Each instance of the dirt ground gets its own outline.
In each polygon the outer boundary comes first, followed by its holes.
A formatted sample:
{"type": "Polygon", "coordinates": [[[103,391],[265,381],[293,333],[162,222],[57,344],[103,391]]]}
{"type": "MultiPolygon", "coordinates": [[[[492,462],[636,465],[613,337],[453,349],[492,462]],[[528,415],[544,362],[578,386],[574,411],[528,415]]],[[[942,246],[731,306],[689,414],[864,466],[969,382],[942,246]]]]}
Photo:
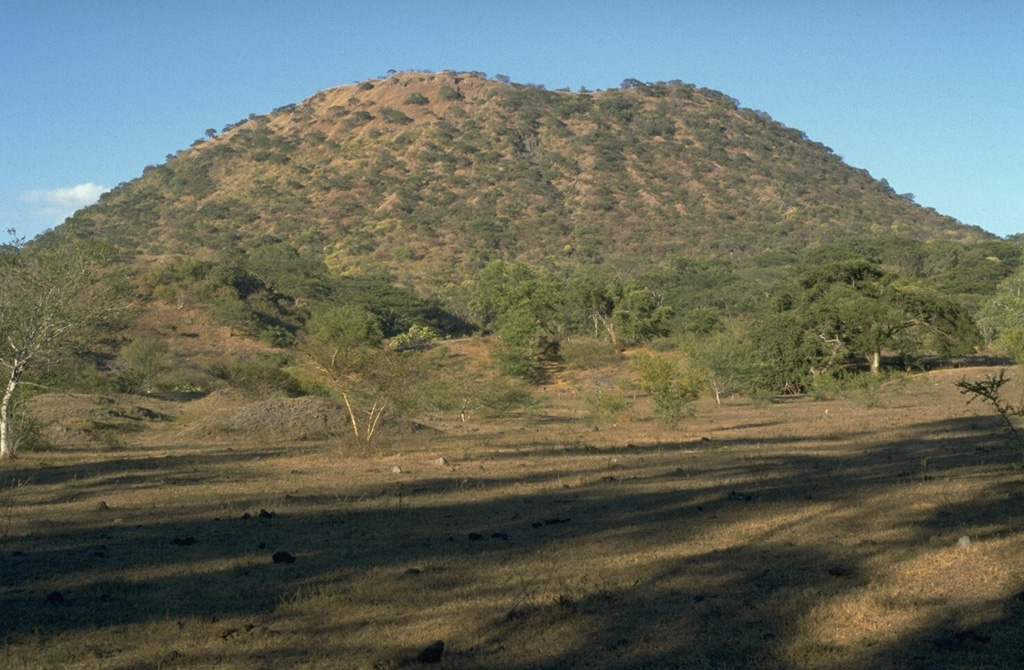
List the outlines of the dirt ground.
{"type": "Polygon", "coordinates": [[[807,668],[1016,668],[1024,666],[1024,488],[1021,447],[1008,438],[990,409],[961,395],[953,382],[995,372],[974,368],[918,374],[871,401],[793,399],[768,404],[701,399],[693,417],[671,430],[651,421],[641,399],[635,411],[595,429],[569,388],[549,388],[541,410],[502,420],[438,418],[420,429],[391,425],[370,452],[352,445],[335,406],[310,398],[256,402],[228,392],[178,402],[135,396],[40,396],[33,405],[55,447],[0,464],[0,668],[150,669],[165,668],[807,668]],[[438,665],[421,661],[420,652],[439,639],[445,644],[438,665]]]}

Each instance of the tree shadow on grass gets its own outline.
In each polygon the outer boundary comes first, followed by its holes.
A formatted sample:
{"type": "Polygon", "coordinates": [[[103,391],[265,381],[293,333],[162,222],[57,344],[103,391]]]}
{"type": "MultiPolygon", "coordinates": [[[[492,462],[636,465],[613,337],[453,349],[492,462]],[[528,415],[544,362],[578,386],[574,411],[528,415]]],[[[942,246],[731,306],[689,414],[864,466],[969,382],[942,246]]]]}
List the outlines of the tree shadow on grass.
{"type": "MultiPolygon", "coordinates": [[[[809,452],[795,439],[734,438],[726,444],[734,454],[701,451],[697,442],[561,451],[540,444],[515,455],[519,459],[567,458],[575,479],[539,466],[518,475],[421,470],[402,480],[346,488],[343,495],[299,490],[284,495],[253,491],[213,507],[208,500],[189,501],[190,487],[209,483],[212,473],[235,469],[254,454],[223,450],[158,459],[121,457],[76,465],[5,470],[4,477],[25,478],[27,487],[60,484],[62,493],[41,500],[42,505],[58,505],[69,496],[95,497],[120,486],[165,487],[174,519],[143,510],[94,509],[72,523],[47,522],[44,513],[30,534],[0,537],[0,620],[7,645],[16,647],[32,636],[57,636],[134,624],[199,621],[225,642],[252,634],[227,622],[241,618],[285,630],[288,617],[303,618],[304,626],[260,650],[282,663],[308,659],[310,653],[384,659],[392,667],[411,665],[418,644],[432,641],[381,636],[375,647],[364,640],[367,627],[398,627],[409,617],[438,607],[460,618],[460,629],[449,633],[448,659],[457,667],[548,668],[778,667],[1015,667],[1021,659],[1019,574],[1002,575],[1002,587],[962,600],[940,584],[900,588],[889,606],[878,606],[874,582],[887,579],[885,566],[927,565],[932,556],[964,571],[973,564],[958,561],[1020,534],[1023,495],[1007,472],[1020,454],[973,418],[921,423],[913,434],[898,442],[887,441],[885,431],[860,435],[857,446],[809,452]],[[955,497],[939,504],[879,510],[889,518],[872,518],[871,505],[908,488],[994,476],[1000,479],[981,496],[955,497]],[[844,601],[881,617],[887,608],[903,611],[909,622],[895,633],[851,640],[816,629],[816,618],[833,619],[841,628],[844,601]],[[638,461],[615,469],[606,457],[627,455],[638,461]],[[956,548],[957,537],[973,534],[975,547],[956,548]],[[345,614],[315,614],[324,605],[337,605],[345,614]],[[277,552],[288,552],[295,562],[274,561],[277,552]],[[261,516],[258,501],[274,505],[261,516]]],[[[236,645],[222,652],[243,666],[250,648],[236,645]]],[[[189,659],[195,668],[210,660],[198,650],[189,659]]],[[[478,460],[498,459],[504,453],[482,449],[478,460]]]]}

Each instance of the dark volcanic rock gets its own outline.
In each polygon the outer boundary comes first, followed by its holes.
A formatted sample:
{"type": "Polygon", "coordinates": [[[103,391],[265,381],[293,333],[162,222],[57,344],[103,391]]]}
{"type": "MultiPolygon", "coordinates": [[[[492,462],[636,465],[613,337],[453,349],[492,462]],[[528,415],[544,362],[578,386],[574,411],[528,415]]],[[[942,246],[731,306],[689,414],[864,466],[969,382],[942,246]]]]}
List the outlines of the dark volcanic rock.
{"type": "Polygon", "coordinates": [[[421,651],[418,657],[418,660],[423,663],[440,663],[444,649],[444,643],[442,640],[438,640],[421,651]]]}

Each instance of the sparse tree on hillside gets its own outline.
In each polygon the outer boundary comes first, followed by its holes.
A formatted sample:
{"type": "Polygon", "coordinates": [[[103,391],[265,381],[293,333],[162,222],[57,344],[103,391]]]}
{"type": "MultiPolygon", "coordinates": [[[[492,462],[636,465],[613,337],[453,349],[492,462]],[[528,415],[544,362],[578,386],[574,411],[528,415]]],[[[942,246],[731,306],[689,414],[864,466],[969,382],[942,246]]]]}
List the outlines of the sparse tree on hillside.
{"type": "Polygon", "coordinates": [[[124,295],[116,281],[118,270],[109,254],[86,242],[55,234],[52,239],[26,247],[21,239],[15,238],[0,248],[0,338],[0,366],[6,378],[0,403],[0,458],[10,458],[16,455],[17,441],[12,429],[12,402],[27,370],[44,361],[67,355],[70,342],[85,335],[89,328],[108,321],[125,310],[124,295]]]}

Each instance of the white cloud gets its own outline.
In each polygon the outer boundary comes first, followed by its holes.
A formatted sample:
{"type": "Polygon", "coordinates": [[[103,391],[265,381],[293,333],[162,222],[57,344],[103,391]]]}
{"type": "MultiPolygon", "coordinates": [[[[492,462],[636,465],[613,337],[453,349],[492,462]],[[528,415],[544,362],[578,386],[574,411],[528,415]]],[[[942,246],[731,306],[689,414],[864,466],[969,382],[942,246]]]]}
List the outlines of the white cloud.
{"type": "Polygon", "coordinates": [[[49,190],[34,190],[26,192],[22,196],[23,201],[33,207],[33,215],[51,217],[61,221],[81,208],[95,203],[103,192],[109,189],[93,183],[86,183],[67,188],[60,188],[49,190]]]}

